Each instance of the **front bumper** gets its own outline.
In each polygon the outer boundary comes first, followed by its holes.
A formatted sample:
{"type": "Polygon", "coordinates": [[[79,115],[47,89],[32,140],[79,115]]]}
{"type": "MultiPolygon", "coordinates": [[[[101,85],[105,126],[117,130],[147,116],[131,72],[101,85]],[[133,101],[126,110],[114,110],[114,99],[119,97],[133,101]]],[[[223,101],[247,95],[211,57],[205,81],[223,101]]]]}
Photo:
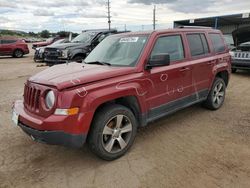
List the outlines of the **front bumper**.
{"type": "Polygon", "coordinates": [[[245,69],[250,69],[250,60],[244,60],[236,59],[232,59],[232,68],[245,69]]]}
{"type": "Polygon", "coordinates": [[[81,147],[86,142],[88,126],[83,126],[82,122],[88,122],[88,115],[84,116],[85,115],[78,115],[82,117],[80,120],[77,116],[75,117],[69,116],[58,116],[52,115],[48,118],[44,118],[33,115],[25,110],[23,103],[23,101],[17,101],[14,103],[13,110],[18,116],[17,125],[34,140],[44,143],[56,145],[60,145],[77,148],[81,147]]]}
{"type": "Polygon", "coordinates": [[[45,57],[44,61],[49,65],[53,65],[66,63],[67,61],[67,59],[59,58],[51,59],[47,57],[45,57]]]}
{"type": "Polygon", "coordinates": [[[76,135],[66,133],[62,131],[41,131],[33,129],[19,122],[18,125],[22,130],[34,140],[39,142],[53,145],[60,145],[68,147],[78,148],[82,147],[85,142],[86,138],[86,135],[82,134],[76,135]]]}

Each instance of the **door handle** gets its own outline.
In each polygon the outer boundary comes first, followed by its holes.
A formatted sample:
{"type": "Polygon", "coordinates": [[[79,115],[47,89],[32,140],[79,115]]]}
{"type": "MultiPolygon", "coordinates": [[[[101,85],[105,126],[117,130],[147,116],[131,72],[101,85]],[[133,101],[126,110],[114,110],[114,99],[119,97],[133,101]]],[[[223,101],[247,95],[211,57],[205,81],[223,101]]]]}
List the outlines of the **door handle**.
{"type": "Polygon", "coordinates": [[[188,67],[182,67],[179,71],[181,72],[188,71],[191,69],[188,67]]]}
{"type": "Polygon", "coordinates": [[[206,63],[209,65],[214,65],[216,62],[216,60],[213,60],[206,63]]]}

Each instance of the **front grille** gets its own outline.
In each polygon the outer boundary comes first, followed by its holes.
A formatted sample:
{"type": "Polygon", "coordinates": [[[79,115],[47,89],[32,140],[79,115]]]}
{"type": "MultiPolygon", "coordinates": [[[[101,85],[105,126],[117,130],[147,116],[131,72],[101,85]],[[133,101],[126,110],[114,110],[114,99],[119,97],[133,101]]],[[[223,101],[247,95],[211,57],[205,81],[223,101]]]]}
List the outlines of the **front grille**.
{"type": "Polygon", "coordinates": [[[60,51],[56,48],[46,48],[44,53],[45,53],[46,58],[51,59],[57,59],[60,55],[61,57],[61,51],[60,51]]]}
{"type": "Polygon", "coordinates": [[[38,89],[33,86],[29,86],[26,84],[25,83],[24,92],[24,104],[27,109],[34,111],[39,111],[40,99],[41,94],[41,90],[38,89]]]}
{"type": "Polygon", "coordinates": [[[235,52],[234,55],[235,58],[240,59],[250,59],[250,53],[248,52],[235,52]]]}

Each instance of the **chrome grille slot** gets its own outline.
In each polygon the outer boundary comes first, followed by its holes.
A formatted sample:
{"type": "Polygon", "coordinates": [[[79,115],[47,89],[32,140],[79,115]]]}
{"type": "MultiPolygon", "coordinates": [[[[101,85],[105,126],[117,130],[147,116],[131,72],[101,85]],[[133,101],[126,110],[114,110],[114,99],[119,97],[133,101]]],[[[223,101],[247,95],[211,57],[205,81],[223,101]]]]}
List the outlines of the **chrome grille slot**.
{"type": "Polygon", "coordinates": [[[26,84],[25,83],[24,92],[24,104],[25,106],[28,110],[37,111],[39,110],[39,105],[41,92],[38,88],[37,90],[34,86],[29,86],[26,84]]]}

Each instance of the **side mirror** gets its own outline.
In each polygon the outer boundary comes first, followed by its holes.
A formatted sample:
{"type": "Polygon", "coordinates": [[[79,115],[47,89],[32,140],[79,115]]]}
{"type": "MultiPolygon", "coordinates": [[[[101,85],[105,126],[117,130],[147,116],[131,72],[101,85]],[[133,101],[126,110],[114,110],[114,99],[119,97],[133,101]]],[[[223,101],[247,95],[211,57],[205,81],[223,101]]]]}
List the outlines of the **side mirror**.
{"type": "Polygon", "coordinates": [[[165,66],[166,66],[170,64],[170,55],[166,53],[160,53],[162,54],[157,54],[151,57],[146,66],[146,69],[150,69],[154,67],[165,66]]]}

